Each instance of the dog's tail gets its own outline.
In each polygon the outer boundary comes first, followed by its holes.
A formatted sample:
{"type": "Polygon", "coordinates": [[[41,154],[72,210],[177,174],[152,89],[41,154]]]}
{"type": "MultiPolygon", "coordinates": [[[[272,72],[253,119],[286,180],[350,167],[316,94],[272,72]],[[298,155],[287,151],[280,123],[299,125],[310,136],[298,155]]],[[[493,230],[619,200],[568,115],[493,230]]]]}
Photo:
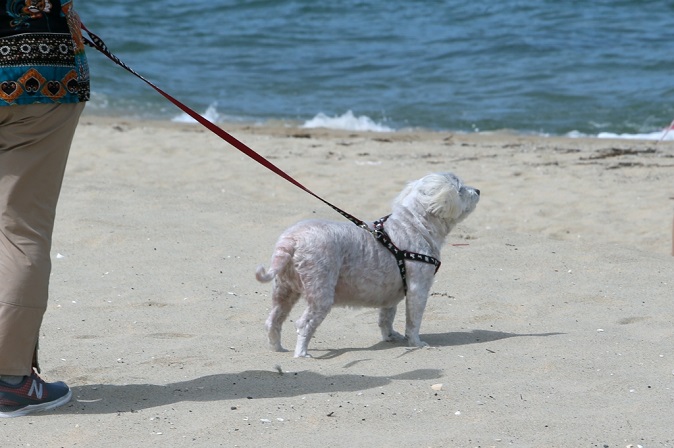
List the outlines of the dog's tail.
{"type": "Polygon", "coordinates": [[[256,279],[260,282],[266,283],[274,279],[278,273],[284,270],[292,260],[294,252],[294,243],[289,239],[282,239],[278,243],[272,256],[270,269],[267,271],[263,265],[259,265],[256,270],[256,279]]]}
{"type": "Polygon", "coordinates": [[[256,279],[260,282],[265,283],[269,282],[275,278],[276,274],[276,272],[272,270],[268,271],[267,272],[264,266],[265,265],[259,265],[256,269],[256,279]]]}

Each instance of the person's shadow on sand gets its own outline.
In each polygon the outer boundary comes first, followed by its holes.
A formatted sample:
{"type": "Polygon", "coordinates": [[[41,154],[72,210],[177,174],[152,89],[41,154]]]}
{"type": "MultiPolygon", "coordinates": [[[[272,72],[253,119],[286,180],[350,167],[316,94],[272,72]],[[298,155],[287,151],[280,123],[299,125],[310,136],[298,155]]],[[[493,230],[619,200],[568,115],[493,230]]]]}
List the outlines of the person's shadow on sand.
{"type": "Polygon", "coordinates": [[[57,409],[52,413],[61,414],[102,414],[131,412],[186,401],[231,401],[234,407],[239,400],[287,397],[317,393],[344,392],[366,390],[389,384],[394,380],[433,380],[442,377],[442,369],[418,369],[400,375],[390,376],[371,376],[356,374],[333,375],[327,376],[311,371],[287,372],[255,370],[211,375],[166,385],[140,384],[118,385],[89,385],[72,387],[73,399],[70,404],[57,409]]]}
{"type": "MultiPolygon", "coordinates": [[[[434,380],[443,377],[442,369],[417,369],[406,373],[392,376],[371,376],[356,374],[347,374],[326,376],[312,371],[286,372],[257,370],[211,375],[166,385],[140,384],[118,385],[97,384],[72,387],[73,399],[69,404],[52,412],[59,414],[99,414],[131,412],[186,401],[232,401],[232,406],[239,400],[287,397],[316,393],[351,392],[376,388],[390,383],[395,380],[434,380]]],[[[423,335],[423,339],[432,346],[453,346],[489,342],[512,337],[538,337],[558,335],[563,333],[519,334],[482,330],[475,331],[423,335]]],[[[314,354],[316,359],[334,358],[348,352],[382,350],[395,346],[390,343],[380,342],[369,348],[351,348],[336,350],[329,350],[323,355],[314,354]]]]}

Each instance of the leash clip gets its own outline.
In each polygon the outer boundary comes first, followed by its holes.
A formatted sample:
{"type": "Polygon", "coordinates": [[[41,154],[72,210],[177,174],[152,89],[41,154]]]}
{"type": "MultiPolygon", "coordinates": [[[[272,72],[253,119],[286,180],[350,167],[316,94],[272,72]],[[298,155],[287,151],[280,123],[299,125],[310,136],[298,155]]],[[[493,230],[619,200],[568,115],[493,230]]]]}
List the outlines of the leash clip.
{"type": "Polygon", "coordinates": [[[381,234],[376,228],[374,229],[370,227],[367,223],[363,222],[363,223],[359,225],[359,227],[366,231],[376,239],[378,240],[381,236],[381,234]]]}

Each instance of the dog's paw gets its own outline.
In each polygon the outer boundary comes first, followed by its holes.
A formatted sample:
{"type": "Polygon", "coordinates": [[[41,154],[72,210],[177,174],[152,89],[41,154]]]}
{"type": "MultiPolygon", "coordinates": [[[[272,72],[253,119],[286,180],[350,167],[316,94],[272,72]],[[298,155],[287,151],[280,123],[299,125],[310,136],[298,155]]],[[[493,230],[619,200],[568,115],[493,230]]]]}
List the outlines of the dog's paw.
{"type": "Polygon", "coordinates": [[[415,338],[409,338],[408,336],[408,346],[421,348],[422,347],[427,347],[430,345],[417,337],[415,338]]]}
{"type": "Polygon", "coordinates": [[[405,336],[395,331],[393,331],[383,338],[383,341],[388,342],[398,342],[402,341],[406,339],[405,336]]]}
{"type": "Polygon", "coordinates": [[[270,350],[276,352],[287,352],[288,350],[284,348],[283,347],[280,342],[281,341],[274,341],[270,340],[268,345],[270,350]]]}

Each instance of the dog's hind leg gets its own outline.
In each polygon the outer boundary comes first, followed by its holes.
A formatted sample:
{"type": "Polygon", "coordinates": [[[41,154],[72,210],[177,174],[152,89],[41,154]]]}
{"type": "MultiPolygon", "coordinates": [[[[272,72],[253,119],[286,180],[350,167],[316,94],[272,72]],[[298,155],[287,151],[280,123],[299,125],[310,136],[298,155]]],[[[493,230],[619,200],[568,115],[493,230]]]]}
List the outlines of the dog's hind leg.
{"type": "Polygon", "coordinates": [[[379,314],[379,319],[378,324],[381,331],[383,341],[391,342],[403,340],[404,336],[393,329],[393,323],[395,318],[397,306],[398,305],[386,308],[381,308],[379,314]]]}
{"type": "Polygon", "coordinates": [[[316,330],[328,314],[331,308],[333,300],[331,297],[327,304],[325,300],[321,300],[318,302],[311,300],[311,297],[307,297],[309,304],[300,319],[297,320],[295,324],[297,329],[297,342],[294,354],[294,357],[312,357],[307,353],[308,345],[316,330]]]}
{"type": "Polygon", "coordinates": [[[273,288],[272,297],[272,309],[267,319],[265,326],[268,336],[269,346],[274,351],[280,352],[287,351],[282,347],[281,340],[281,330],[284,323],[293,307],[297,302],[300,297],[300,293],[293,290],[287,285],[281,285],[277,283],[273,288]]]}

